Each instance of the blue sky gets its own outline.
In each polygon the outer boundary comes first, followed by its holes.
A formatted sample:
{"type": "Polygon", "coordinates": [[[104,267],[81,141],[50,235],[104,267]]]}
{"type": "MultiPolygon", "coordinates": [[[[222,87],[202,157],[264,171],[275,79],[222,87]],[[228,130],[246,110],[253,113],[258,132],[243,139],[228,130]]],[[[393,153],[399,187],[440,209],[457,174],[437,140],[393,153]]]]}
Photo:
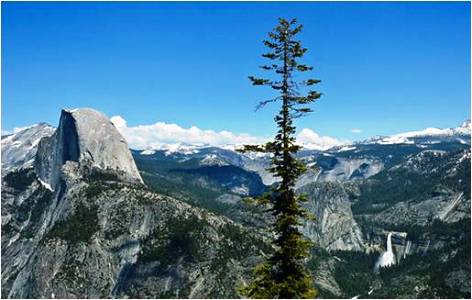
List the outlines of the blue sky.
{"type": "Polygon", "coordinates": [[[278,17],[296,18],[305,26],[300,38],[308,49],[305,61],[315,67],[313,76],[322,80],[317,89],[325,94],[313,107],[315,112],[297,121],[298,128],[309,128],[321,134],[343,139],[357,140],[376,135],[386,135],[429,127],[454,127],[470,117],[470,3],[384,3],[311,2],[245,3],[36,3],[2,2],[2,131],[43,121],[56,125],[61,108],[92,107],[112,116],[119,115],[131,126],[159,122],[174,123],[184,128],[196,126],[202,129],[222,130],[267,137],[274,133],[273,115],[277,108],[273,106],[254,113],[255,104],[273,94],[270,90],[251,86],[246,76],[263,74],[258,68],[265,60],[259,55],[265,51],[261,42],[276,23],[278,17]],[[361,133],[353,133],[351,129],[360,129],[361,133]]]}

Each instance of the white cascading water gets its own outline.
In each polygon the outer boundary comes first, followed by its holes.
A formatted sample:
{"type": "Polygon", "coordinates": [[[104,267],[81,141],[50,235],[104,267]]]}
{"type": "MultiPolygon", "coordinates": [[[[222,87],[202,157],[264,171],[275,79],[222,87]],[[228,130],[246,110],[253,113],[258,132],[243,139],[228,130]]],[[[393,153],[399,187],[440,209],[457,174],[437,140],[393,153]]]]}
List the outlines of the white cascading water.
{"type": "Polygon", "coordinates": [[[377,262],[375,268],[377,270],[381,267],[387,267],[392,265],[395,264],[395,258],[392,247],[392,243],[391,238],[392,234],[391,231],[388,235],[387,240],[387,251],[383,253],[382,253],[377,262]]]}
{"type": "Polygon", "coordinates": [[[411,248],[411,243],[412,245],[411,241],[408,240],[405,248],[403,258],[406,258],[407,255],[409,255],[411,248]]]}

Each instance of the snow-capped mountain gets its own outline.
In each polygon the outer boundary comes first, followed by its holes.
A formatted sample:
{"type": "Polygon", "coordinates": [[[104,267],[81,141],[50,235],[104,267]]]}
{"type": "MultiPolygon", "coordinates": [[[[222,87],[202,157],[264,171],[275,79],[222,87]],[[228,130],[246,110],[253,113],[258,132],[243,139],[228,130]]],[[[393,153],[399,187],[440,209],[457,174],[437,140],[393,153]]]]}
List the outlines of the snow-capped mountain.
{"type": "Polygon", "coordinates": [[[154,147],[149,147],[144,150],[140,151],[142,155],[151,155],[155,153],[157,151],[165,151],[165,154],[168,155],[175,153],[189,154],[198,153],[200,148],[208,147],[209,145],[190,144],[180,143],[175,143],[171,144],[162,144],[158,146],[154,147]]]}
{"type": "Polygon", "coordinates": [[[1,149],[2,159],[1,163],[2,175],[3,175],[10,171],[22,168],[32,167],[39,143],[42,138],[51,136],[54,132],[55,128],[45,123],[41,123],[27,127],[13,134],[2,136],[1,141],[1,149]]]}
{"type": "MultiPolygon", "coordinates": [[[[443,150],[450,147],[463,148],[470,144],[470,121],[466,121],[460,127],[443,129],[433,128],[408,132],[386,137],[375,137],[365,141],[357,142],[351,144],[339,145],[323,151],[306,149],[300,152],[298,156],[311,166],[315,164],[322,166],[321,178],[333,180],[346,179],[357,177],[364,178],[374,175],[383,169],[384,165],[391,166],[408,154],[414,154],[421,150],[443,150]],[[396,144],[401,146],[402,151],[392,151],[396,144]]],[[[193,144],[177,143],[175,144],[163,144],[158,147],[134,151],[132,155],[149,156],[152,161],[154,155],[163,155],[165,160],[188,164],[196,164],[200,166],[219,166],[232,165],[258,174],[266,185],[273,184],[277,180],[266,170],[270,163],[270,155],[258,153],[248,153],[242,154],[235,151],[238,147],[237,145],[228,145],[216,147],[206,144],[193,144]]],[[[43,123],[22,130],[14,134],[2,137],[2,170],[11,170],[30,165],[36,153],[37,146],[41,138],[50,136],[54,133],[54,128],[43,123]],[[24,145],[28,147],[18,147],[24,145]]]]}
{"type": "MultiPolygon", "coordinates": [[[[467,120],[457,127],[453,128],[436,128],[432,127],[421,130],[401,133],[389,136],[375,136],[369,139],[361,141],[357,141],[350,143],[332,143],[332,146],[326,147],[313,147],[309,145],[302,144],[305,150],[312,153],[317,152],[324,152],[328,153],[337,152],[343,152],[355,150],[357,145],[389,145],[404,144],[425,145],[436,144],[446,142],[456,142],[464,144],[470,144],[471,138],[471,121],[467,120]]],[[[178,153],[186,155],[191,155],[198,154],[202,149],[213,148],[217,148],[225,150],[234,151],[242,145],[225,145],[214,146],[207,144],[198,144],[176,143],[174,144],[163,144],[153,148],[146,148],[141,151],[141,155],[146,155],[153,154],[157,151],[165,151],[166,155],[169,155],[178,153]]],[[[243,156],[249,159],[255,159],[268,158],[268,155],[259,153],[246,153],[243,156]]]]}
{"type": "Polygon", "coordinates": [[[427,128],[423,130],[407,132],[393,135],[391,136],[378,136],[359,143],[389,144],[429,144],[445,142],[456,141],[465,144],[470,144],[471,126],[471,121],[467,119],[461,126],[454,128],[447,128],[443,129],[437,128],[427,128]]]}

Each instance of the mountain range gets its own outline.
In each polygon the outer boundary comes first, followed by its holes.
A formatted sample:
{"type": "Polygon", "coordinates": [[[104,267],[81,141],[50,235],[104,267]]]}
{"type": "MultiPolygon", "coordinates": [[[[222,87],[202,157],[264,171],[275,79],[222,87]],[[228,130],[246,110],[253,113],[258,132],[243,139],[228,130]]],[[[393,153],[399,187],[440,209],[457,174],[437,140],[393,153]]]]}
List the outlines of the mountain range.
{"type": "MultiPolygon", "coordinates": [[[[266,169],[270,164],[270,156],[238,153],[235,146],[215,147],[204,145],[171,145],[156,149],[129,149],[124,138],[105,115],[92,109],[63,110],[57,129],[43,122],[2,138],[2,298],[95,298],[118,297],[147,298],[240,298],[237,289],[251,277],[250,269],[272,250],[268,242],[272,234],[267,231],[272,216],[246,202],[244,197],[260,195],[278,182],[266,169]]],[[[308,264],[321,298],[470,298],[470,120],[455,128],[443,129],[432,128],[386,137],[377,137],[324,150],[301,150],[297,156],[310,168],[297,182],[296,191],[308,196],[307,208],[316,218],[301,225],[302,232],[315,243],[308,264]]]]}

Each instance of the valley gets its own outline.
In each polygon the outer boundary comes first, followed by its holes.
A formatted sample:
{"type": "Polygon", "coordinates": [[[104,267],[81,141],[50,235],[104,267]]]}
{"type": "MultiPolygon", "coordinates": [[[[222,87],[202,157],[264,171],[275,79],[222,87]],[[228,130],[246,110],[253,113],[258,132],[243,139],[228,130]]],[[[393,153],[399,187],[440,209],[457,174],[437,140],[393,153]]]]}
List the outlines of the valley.
{"type": "MultiPolygon", "coordinates": [[[[272,219],[264,209],[250,204],[247,198],[265,193],[278,181],[266,171],[270,157],[238,153],[235,147],[223,147],[187,145],[170,149],[128,149],[126,142],[105,115],[90,109],[62,111],[58,129],[42,123],[2,137],[2,298],[98,298],[117,297],[148,298],[239,298],[238,288],[250,279],[252,266],[272,250],[268,242],[272,234],[266,230],[272,219]]],[[[456,128],[412,132],[389,137],[379,137],[322,151],[305,149],[299,152],[298,158],[310,166],[295,185],[297,193],[307,195],[306,208],[316,217],[299,225],[302,231],[314,244],[308,264],[321,298],[470,298],[470,122],[456,128]]]]}

